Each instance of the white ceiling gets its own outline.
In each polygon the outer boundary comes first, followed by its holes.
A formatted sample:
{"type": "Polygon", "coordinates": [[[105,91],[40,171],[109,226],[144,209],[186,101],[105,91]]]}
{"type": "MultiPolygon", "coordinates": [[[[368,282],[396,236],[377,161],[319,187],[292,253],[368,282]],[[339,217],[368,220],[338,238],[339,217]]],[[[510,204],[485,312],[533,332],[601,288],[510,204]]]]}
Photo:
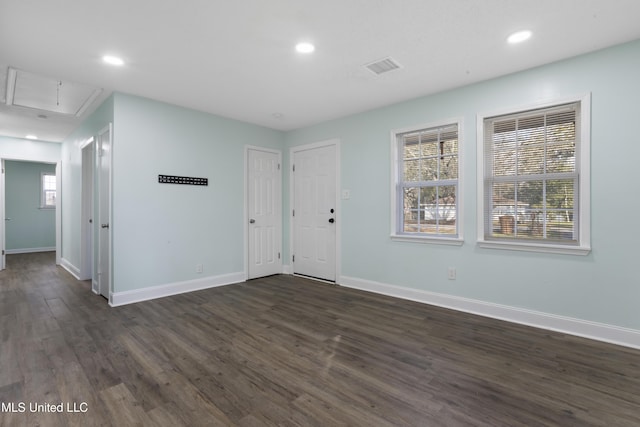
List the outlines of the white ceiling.
{"type": "MultiPolygon", "coordinates": [[[[289,130],[518,71],[628,41],[640,39],[640,0],[225,0],[0,0],[0,77],[4,77],[8,66],[53,79],[104,89],[98,103],[113,91],[134,94],[276,129],[289,130]],[[377,76],[362,66],[390,55],[403,68],[377,76]],[[534,32],[532,39],[518,46],[508,45],[505,40],[511,32],[527,28],[534,32]],[[293,46],[300,41],[314,42],[317,50],[309,56],[296,53],[293,46]],[[123,67],[106,66],[100,59],[105,54],[119,55],[127,62],[123,67]]],[[[20,137],[35,132],[43,140],[62,141],[82,119],[55,116],[37,119],[37,112],[0,104],[0,135],[20,137]]]]}

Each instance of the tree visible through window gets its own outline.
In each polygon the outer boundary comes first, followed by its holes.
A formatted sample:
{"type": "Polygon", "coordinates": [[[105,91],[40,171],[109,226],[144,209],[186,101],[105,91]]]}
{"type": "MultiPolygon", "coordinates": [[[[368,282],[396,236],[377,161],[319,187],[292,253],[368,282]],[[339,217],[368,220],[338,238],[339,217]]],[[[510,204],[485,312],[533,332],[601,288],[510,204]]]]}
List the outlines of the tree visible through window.
{"type": "Polygon", "coordinates": [[[538,241],[577,244],[579,239],[579,212],[577,203],[579,191],[579,165],[576,161],[579,141],[579,129],[576,124],[579,118],[579,102],[540,110],[524,112],[513,115],[488,118],[484,120],[485,138],[484,144],[485,166],[485,239],[538,241]]]}
{"type": "Polygon", "coordinates": [[[41,200],[41,208],[56,208],[56,196],[57,192],[56,187],[56,174],[42,173],[42,178],[41,185],[42,183],[41,200]]]}
{"type": "Polygon", "coordinates": [[[451,124],[396,134],[398,154],[398,175],[396,191],[398,214],[397,234],[414,234],[427,236],[458,237],[458,175],[459,171],[458,144],[458,124],[451,124]]]}

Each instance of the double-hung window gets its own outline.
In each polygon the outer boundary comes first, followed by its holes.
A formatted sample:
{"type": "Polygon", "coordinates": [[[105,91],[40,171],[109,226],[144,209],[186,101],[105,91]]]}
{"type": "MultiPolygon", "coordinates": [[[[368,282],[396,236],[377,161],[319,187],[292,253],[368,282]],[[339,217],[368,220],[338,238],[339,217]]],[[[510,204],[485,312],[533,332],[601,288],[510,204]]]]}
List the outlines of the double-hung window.
{"type": "Polygon", "coordinates": [[[481,118],[482,131],[479,136],[479,179],[482,183],[479,198],[481,218],[478,237],[481,245],[513,249],[585,254],[589,249],[589,223],[588,216],[589,182],[588,175],[589,149],[588,98],[521,111],[481,118]]]}
{"type": "Polygon", "coordinates": [[[460,190],[459,177],[460,163],[459,122],[454,121],[439,125],[413,128],[392,132],[393,159],[394,163],[393,167],[392,238],[460,244],[462,240],[460,228],[460,190]]]}
{"type": "Polygon", "coordinates": [[[56,208],[56,197],[57,193],[56,186],[56,174],[44,173],[44,171],[41,175],[41,208],[56,208]]]}

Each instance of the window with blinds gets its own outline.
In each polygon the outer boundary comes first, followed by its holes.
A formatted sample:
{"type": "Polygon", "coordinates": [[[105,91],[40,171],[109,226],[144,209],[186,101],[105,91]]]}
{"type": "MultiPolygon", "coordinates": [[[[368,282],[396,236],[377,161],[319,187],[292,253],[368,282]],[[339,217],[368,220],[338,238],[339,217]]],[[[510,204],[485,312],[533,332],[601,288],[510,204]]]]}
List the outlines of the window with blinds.
{"type": "Polygon", "coordinates": [[[459,136],[458,123],[444,125],[395,133],[395,141],[397,153],[397,175],[395,188],[396,218],[396,235],[459,238],[459,136]]]}
{"type": "Polygon", "coordinates": [[[56,197],[57,193],[56,186],[56,174],[44,173],[44,171],[41,175],[41,208],[56,208],[56,197]]]}
{"type": "Polygon", "coordinates": [[[581,137],[580,132],[581,102],[572,103],[498,116],[484,118],[483,161],[484,241],[529,242],[556,245],[580,245],[581,212],[580,207],[581,177],[580,163],[581,137]]]}

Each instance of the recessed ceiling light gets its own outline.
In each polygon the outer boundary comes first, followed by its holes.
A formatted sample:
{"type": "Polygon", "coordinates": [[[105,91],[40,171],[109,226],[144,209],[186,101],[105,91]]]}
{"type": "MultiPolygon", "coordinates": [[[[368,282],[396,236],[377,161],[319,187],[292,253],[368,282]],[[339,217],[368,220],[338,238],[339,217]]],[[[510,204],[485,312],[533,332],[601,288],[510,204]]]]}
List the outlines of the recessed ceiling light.
{"type": "Polygon", "coordinates": [[[35,135],[33,135],[29,134],[31,135],[26,135],[25,138],[31,140],[36,140],[39,138],[35,135]]]}
{"type": "Polygon", "coordinates": [[[306,42],[301,42],[303,43],[298,43],[296,46],[296,51],[300,53],[311,53],[315,50],[315,46],[313,44],[306,42]]]}
{"type": "Polygon", "coordinates": [[[124,65],[124,61],[120,58],[114,56],[107,55],[103,56],[103,61],[108,64],[117,66],[121,66],[124,65]]]}
{"type": "Polygon", "coordinates": [[[532,36],[532,32],[528,30],[523,30],[525,31],[519,31],[512,34],[507,38],[507,41],[511,44],[515,44],[526,41],[527,40],[532,36]]]}

